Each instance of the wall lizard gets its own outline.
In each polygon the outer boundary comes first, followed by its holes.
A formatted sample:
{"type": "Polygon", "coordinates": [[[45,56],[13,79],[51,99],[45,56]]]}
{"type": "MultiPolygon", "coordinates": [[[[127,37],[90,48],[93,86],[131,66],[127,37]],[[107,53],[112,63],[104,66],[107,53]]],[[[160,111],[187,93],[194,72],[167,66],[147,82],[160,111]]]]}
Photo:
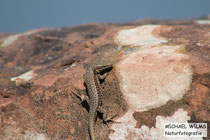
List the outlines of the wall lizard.
{"type": "Polygon", "coordinates": [[[108,120],[105,112],[100,106],[102,102],[100,93],[99,89],[100,79],[105,79],[105,78],[107,75],[107,73],[106,73],[102,75],[101,76],[101,72],[105,70],[113,68],[112,67],[111,63],[106,65],[97,65],[96,67],[90,66],[89,66],[85,75],[84,74],[84,78],[86,86],[88,93],[89,98],[85,96],[82,94],[81,96],[76,94],[76,96],[81,97],[79,98],[83,101],[86,100],[89,105],[89,131],[91,139],[91,140],[95,140],[95,120],[97,116],[97,111],[103,113],[103,120],[106,122],[108,120]]]}

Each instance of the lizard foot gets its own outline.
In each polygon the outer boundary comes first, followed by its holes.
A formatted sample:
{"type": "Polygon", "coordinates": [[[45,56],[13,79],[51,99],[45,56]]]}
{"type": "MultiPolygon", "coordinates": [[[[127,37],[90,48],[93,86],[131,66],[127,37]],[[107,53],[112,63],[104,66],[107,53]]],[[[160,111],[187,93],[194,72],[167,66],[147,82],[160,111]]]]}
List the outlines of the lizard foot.
{"type": "Polygon", "coordinates": [[[109,128],[108,122],[117,123],[122,123],[120,122],[114,121],[113,119],[118,116],[120,115],[117,114],[111,117],[107,117],[104,121],[108,128],[109,128]]]}
{"type": "Polygon", "coordinates": [[[118,116],[118,114],[115,115],[111,117],[107,117],[107,114],[103,108],[99,108],[97,111],[103,114],[103,120],[109,129],[108,121],[109,122],[117,123],[121,123],[122,122],[117,122],[113,120],[114,118],[118,116]]]}

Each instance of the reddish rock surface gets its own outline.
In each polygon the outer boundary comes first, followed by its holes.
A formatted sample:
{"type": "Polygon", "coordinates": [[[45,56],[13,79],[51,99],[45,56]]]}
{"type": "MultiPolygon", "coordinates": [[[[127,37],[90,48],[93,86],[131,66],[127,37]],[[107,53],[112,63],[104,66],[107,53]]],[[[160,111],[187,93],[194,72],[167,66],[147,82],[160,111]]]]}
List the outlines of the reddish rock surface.
{"type": "Polygon", "coordinates": [[[76,92],[75,88],[85,89],[83,75],[85,74],[87,65],[99,62],[110,62],[114,64],[114,67],[105,80],[101,83],[103,106],[107,111],[110,116],[118,115],[114,120],[122,123],[113,123],[109,122],[109,128],[102,120],[102,115],[98,114],[98,118],[96,122],[96,137],[103,139],[151,139],[160,135],[161,127],[158,123],[162,122],[166,119],[181,122],[210,122],[210,24],[198,24],[197,20],[185,21],[172,21],[142,20],[137,22],[120,24],[88,24],[76,27],[52,29],[39,29],[17,34],[4,34],[0,35],[0,139],[70,139],[89,139],[88,124],[88,105],[80,101],[72,92],[76,92]],[[147,24],[157,24],[155,25],[145,25],[147,24]]]}

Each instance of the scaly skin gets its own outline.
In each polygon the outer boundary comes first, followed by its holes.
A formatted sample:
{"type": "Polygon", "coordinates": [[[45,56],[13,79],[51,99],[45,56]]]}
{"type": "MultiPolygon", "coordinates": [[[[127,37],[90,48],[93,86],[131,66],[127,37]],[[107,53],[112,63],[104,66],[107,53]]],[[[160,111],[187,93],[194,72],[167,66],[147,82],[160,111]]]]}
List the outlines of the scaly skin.
{"type": "MultiPolygon", "coordinates": [[[[99,106],[100,106],[102,101],[101,100],[100,96],[98,92],[100,82],[99,81],[99,77],[96,75],[101,73],[100,72],[113,66],[111,65],[101,65],[94,68],[93,68],[90,66],[87,70],[86,74],[84,75],[85,83],[87,88],[89,99],[89,131],[91,139],[91,140],[95,140],[95,120],[99,106]]],[[[106,73],[103,77],[104,78],[100,77],[103,79],[106,77],[106,73]]]]}
{"type": "Polygon", "coordinates": [[[89,107],[89,131],[91,138],[91,140],[95,140],[95,123],[96,113],[98,112],[96,112],[99,105],[99,100],[97,88],[95,84],[95,75],[93,69],[90,67],[89,67],[86,74],[85,75],[85,81],[87,88],[89,99],[90,100],[89,107]]]}

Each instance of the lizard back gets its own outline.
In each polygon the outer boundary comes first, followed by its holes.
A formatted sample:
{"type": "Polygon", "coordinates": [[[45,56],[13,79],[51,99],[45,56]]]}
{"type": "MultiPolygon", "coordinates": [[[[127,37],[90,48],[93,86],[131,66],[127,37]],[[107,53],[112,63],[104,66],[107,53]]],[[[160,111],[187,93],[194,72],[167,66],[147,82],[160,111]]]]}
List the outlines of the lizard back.
{"type": "Polygon", "coordinates": [[[87,89],[89,98],[90,99],[89,108],[89,127],[90,135],[92,140],[95,140],[95,121],[98,105],[99,107],[99,98],[95,79],[95,75],[93,69],[90,67],[89,67],[86,74],[84,75],[86,76],[84,76],[87,89]]]}

